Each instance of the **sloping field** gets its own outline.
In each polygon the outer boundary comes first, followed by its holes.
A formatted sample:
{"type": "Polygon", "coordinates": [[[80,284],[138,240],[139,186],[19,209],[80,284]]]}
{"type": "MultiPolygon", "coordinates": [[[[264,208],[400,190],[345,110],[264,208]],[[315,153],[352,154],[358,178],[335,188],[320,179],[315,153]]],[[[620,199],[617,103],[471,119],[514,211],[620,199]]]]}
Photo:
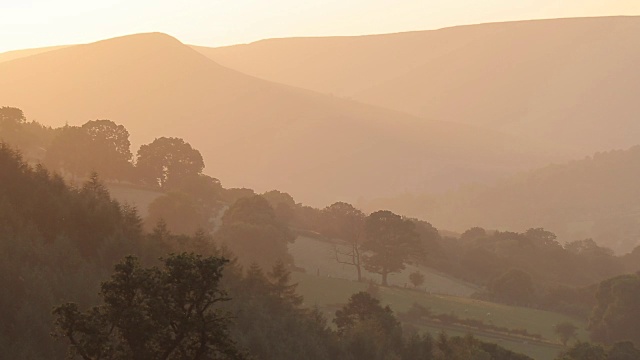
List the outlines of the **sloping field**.
{"type": "MultiPolygon", "coordinates": [[[[356,269],[352,266],[341,264],[336,261],[333,245],[310,237],[299,236],[294,243],[289,246],[289,252],[294,257],[296,266],[305,269],[306,273],[323,276],[351,280],[357,280],[356,269]]],[[[390,285],[402,287],[412,287],[409,278],[409,274],[417,270],[425,276],[425,283],[419,289],[432,293],[443,294],[467,297],[478,290],[477,286],[446,276],[426,267],[409,265],[402,273],[388,275],[390,285]]],[[[380,283],[380,275],[370,273],[363,269],[363,277],[380,283]]]]}
{"type": "MultiPolygon", "coordinates": [[[[545,338],[544,342],[532,340],[453,325],[428,324],[418,326],[421,330],[430,332],[434,335],[442,331],[452,335],[464,335],[470,333],[482,340],[497,343],[506,348],[529,355],[538,360],[552,360],[562,348],[556,343],[556,336],[554,332],[554,325],[564,321],[571,321],[582,329],[587,325],[583,321],[560,314],[541,310],[503,305],[460,297],[430,294],[425,292],[408,289],[391,287],[387,288],[379,287],[380,297],[383,304],[389,305],[396,314],[405,312],[415,303],[429,308],[433,314],[454,314],[463,319],[476,319],[499,326],[511,329],[525,329],[532,334],[538,334],[545,338]]],[[[318,306],[330,319],[338,307],[345,303],[352,294],[366,289],[367,285],[355,281],[304,273],[294,273],[294,281],[298,281],[298,292],[304,296],[306,306],[318,306]]],[[[580,329],[579,336],[580,340],[586,340],[586,332],[580,329]]]]}

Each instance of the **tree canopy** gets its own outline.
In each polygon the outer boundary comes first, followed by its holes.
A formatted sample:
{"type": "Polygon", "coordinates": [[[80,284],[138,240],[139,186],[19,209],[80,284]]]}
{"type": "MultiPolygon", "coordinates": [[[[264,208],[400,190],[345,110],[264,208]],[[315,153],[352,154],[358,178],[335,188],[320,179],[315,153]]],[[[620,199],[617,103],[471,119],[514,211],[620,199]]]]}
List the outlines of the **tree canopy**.
{"type": "Polygon", "coordinates": [[[102,305],[95,306],[83,313],[78,310],[77,304],[71,303],[64,304],[54,309],[56,330],[55,335],[68,341],[70,354],[80,356],[83,360],[112,359],[170,359],[174,360],[201,359],[244,359],[229,335],[229,314],[221,310],[219,303],[229,300],[224,291],[219,288],[223,265],[228,261],[222,258],[184,254],[172,255],[162,261],[163,267],[142,268],[135,257],[128,257],[116,266],[111,279],[103,283],[101,289],[102,305]]]}
{"type": "Polygon", "coordinates": [[[104,179],[130,179],[132,175],[132,154],[130,150],[129,134],[125,127],[117,124],[110,120],[92,120],[79,127],[73,126],[65,126],[53,140],[47,152],[45,163],[53,169],[62,169],[76,176],[83,177],[92,171],[97,171],[104,179]]]}
{"type": "Polygon", "coordinates": [[[334,239],[340,240],[343,244],[337,244],[334,249],[336,261],[343,264],[354,266],[357,272],[357,277],[358,281],[362,280],[362,247],[363,238],[365,214],[361,211],[350,204],[343,202],[336,202],[322,210],[321,230],[324,235],[334,239]]]}
{"type": "Polygon", "coordinates": [[[193,148],[190,144],[179,138],[165,137],[155,139],[152,143],[146,145],[142,145],[138,151],[136,167],[139,175],[148,185],[157,186],[162,189],[179,186],[186,178],[197,176],[201,173],[204,168],[204,161],[199,151],[193,148]]]}
{"type": "Polygon", "coordinates": [[[398,272],[404,269],[406,263],[411,257],[421,253],[421,249],[419,241],[419,237],[415,230],[415,225],[412,221],[404,219],[400,216],[388,211],[377,211],[368,216],[365,223],[365,232],[366,240],[361,247],[367,252],[364,257],[364,265],[367,270],[382,275],[382,285],[387,285],[387,280],[388,274],[398,272]]]}
{"type": "Polygon", "coordinates": [[[292,258],[288,253],[287,244],[295,240],[287,226],[278,219],[274,211],[266,200],[258,195],[239,199],[226,211],[222,219],[222,225],[216,233],[215,237],[218,242],[223,244],[240,257],[240,261],[246,265],[255,262],[265,268],[270,268],[279,260],[287,264],[292,264],[292,258]]]}

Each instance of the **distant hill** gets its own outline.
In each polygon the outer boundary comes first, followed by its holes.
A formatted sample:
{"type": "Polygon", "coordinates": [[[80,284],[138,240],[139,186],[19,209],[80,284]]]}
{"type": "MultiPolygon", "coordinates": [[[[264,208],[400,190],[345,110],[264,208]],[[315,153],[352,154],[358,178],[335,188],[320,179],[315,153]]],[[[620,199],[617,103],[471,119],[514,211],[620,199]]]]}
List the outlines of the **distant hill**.
{"type": "Polygon", "coordinates": [[[412,195],[376,200],[363,205],[369,209],[388,208],[407,214],[427,219],[436,226],[462,231],[477,226],[494,229],[521,231],[534,227],[544,227],[560,236],[560,240],[570,241],[591,238],[621,253],[627,253],[640,244],[640,188],[637,183],[640,178],[640,145],[627,150],[598,153],[579,161],[545,167],[538,170],[527,172],[490,186],[471,186],[442,196],[412,195]]]}
{"type": "Polygon", "coordinates": [[[403,113],[261,80],[222,66],[168,35],[153,33],[128,36],[55,50],[0,63],[0,105],[21,107],[29,118],[54,126],[81,124],[89,120],[106,118],[125,125],[131,134],[134,153],[139,145],[161,136],[182,137],[202,152],[206,162],[205,172],[221,179],[226,187],[249,187],[262,191],[276,188],[289,192],[300,201],[321,207],[338,200],[354,201],[361,196],[369,197],[392,194],[405,190],[419,191],[450,188],[469,179],[488,180],[547,161],[538,149],[515,137],[463,124],[420,119],[403,113]]]}
{"type": "Polygon", "coordinates": [[[636,145],[640,136],[640,102],[636,100],[640,85],[640,17],[604,17],[529,21],[462,26],[431,31],[352,37],[300,38],[264,40],[249,44],[218,48],[195,48],[222,65],[269,80],[348,98],[412,114],[421,117],[471,124],[532,138],[542,145],[564,146],[566,153],[575,156],[636,145]]]}
{"type": "Polygon", "coordinates": [[[13,60],[51,51],[68,47],[63,45],[64,46],[56,46],[37,48],[20,50],[8,51],[0,54],[0,62],[3,62],[13,60]]]}

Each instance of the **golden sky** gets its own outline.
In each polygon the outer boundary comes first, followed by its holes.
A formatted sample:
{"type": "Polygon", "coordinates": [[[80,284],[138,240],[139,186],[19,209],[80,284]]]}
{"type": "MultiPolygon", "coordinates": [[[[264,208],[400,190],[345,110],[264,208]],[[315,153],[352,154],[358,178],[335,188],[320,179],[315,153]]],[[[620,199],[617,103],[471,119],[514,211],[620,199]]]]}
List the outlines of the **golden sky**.
{"type": "Polygon", "coordinates": [[[304,0],[100,0],[0,0],[0,52],[16,49],[89,42],[127,34],[156,31],[168,33],[186,43],[209,46],[217,46],[249,42],[271,37],[354,35],[431,29],[466,24],[529,19],[570,17],[622,15],[640,15],[640,0],[304,0]]]}

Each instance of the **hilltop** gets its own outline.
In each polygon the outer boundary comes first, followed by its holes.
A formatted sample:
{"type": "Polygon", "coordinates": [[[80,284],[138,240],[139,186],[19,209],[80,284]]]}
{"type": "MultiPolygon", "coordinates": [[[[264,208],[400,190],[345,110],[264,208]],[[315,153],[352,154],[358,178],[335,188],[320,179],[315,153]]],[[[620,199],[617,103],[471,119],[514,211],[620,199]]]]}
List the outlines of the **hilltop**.
{"type": "Polygon", "coordinates": [[[514,137],[462,124],[422,119],[399,112],[262,80],[222,66],[166,34],[151,33],[133,35],[59,49],[0,63],[0,97],[5,105],[20,107],[31,118],[49,126],[78,125],[92,119],[110,119],[124,125],[130,131],[133,148],[162,136],[182,137],[200,151],[206,160],[206,172],[225,181],[227,187],[250,187],[259,190],[286,189],[303,202],[323,206],[337,200],[348,200],[394,193],[401,190],[447,189],[469,178],[490,179],[543,162],[537,149],[514,137]]]}

